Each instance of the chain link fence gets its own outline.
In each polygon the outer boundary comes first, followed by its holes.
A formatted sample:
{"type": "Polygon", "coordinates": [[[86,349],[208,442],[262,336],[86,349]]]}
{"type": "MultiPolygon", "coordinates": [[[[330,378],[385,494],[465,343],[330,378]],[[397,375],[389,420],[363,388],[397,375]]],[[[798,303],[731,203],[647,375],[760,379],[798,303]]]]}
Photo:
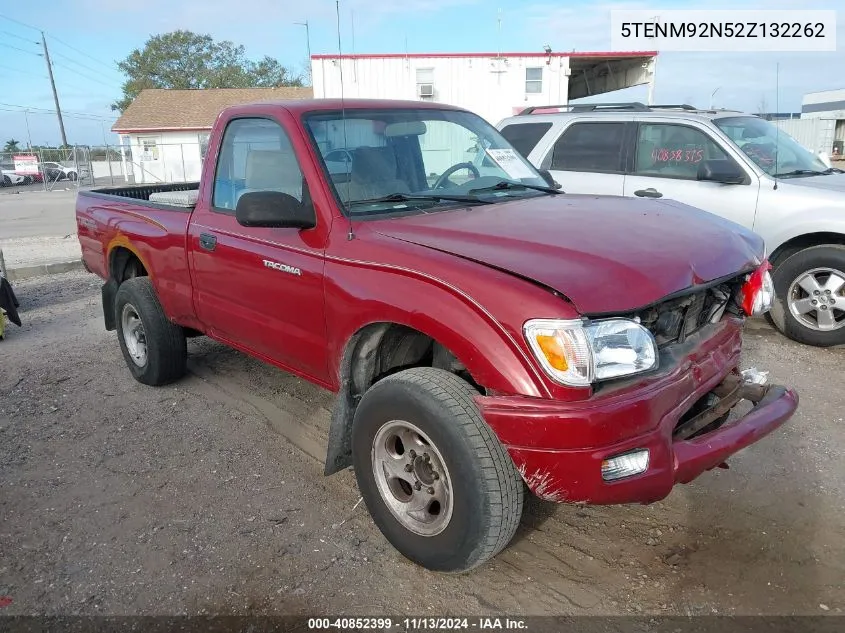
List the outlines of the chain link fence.
{"type": "Polygon", "coordinates": [[[57,149],[35,149],[0,153],[0,169],[2,173],[0,180],[0,188],[11,188],[42,189],[46,191],[57,189],[117,185],[135,182],[135,174],[139,167],[133,162],[131,149],[127,146],[85,146],[79,145],[57,149]]]}

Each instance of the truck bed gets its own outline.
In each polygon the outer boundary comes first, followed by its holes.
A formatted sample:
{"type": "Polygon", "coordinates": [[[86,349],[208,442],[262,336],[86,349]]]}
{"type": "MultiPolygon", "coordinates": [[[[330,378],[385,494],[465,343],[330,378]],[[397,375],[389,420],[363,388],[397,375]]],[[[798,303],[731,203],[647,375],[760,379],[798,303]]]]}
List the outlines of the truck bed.
{"type": "Polygon", "coordinates": [[[199,182],[188,182],[186,183],[164,183],[146,184],[99,188],[81,192],[82,195],[107,198],[128,198],[138,203],[152,206],[175,207],[179,208],[192,207],[194,204],[184,204],[183,200],[190,198],[179,196],[169,196],[165,195],[183,192],[199,192],[199,182]],[[161,197],[156,194],[166,194],[161,197]]]}

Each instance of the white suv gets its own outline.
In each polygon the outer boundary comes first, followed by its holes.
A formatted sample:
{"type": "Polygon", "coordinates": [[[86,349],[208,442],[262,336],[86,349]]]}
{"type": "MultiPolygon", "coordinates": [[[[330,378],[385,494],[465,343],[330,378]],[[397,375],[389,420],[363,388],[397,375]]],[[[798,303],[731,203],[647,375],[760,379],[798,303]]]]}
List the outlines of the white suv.
{"type": "MultiPolygon", "coordinates": [[[[557,112],[541,114],[533,107],[500,122],[497,127],[510,143],[538,168],[548,170],[566,193],[672,199],[707,211],[754,230],[765,240],[772,265],[777,299],[769,318],[782,333],[797,341],[818,346],[845,344],[845,172],[829,166],[767,120],[733,111],[698,110],[690,106],[646,106],[640,103],[543,107],[557,112]]],[[[719,257],[720,244],[713,244],[713,257],[719,257]]]]}

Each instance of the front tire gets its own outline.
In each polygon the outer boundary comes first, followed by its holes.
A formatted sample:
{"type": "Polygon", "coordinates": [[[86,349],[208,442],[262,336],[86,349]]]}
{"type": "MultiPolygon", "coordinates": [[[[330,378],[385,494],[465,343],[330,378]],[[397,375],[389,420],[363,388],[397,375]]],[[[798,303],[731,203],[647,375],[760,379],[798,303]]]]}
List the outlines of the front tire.
{"type": "Polygon", "coordinates": [[[72,182],[74,182],[77,180],[78,176],[76,172],[69,172],[67,175],[68,180],[72,182]]]}
{"type": "Polygon", "coordinates": [[[158,300],[149,277],[134,277],[123,282],[116,293],[115,302],[115,312],[118,338],[124,358],[134,378],[143,384],[154,386],[167,384],[180,378],[186,373],[187,348],[186,339],[183,329],[168,320],[158,300]]]}
{"type": "Polygon", "coordinates": [[[519,524],[524,500],[524,487],[511,459],[481,415],[473,400],[477,392],[458,376],[436,368],[413,368],[387,377],[372,386],[363,396],[355,413],[352,432],[352,447],[355,473],[359,488],[373,520],[390,543],[405,557],[430,570],[446,572],[464,572],[479,566],[502,550],[512,538],[519,524]]]}
{"type": "Polygon", "coordinates": [[[823,347],[845,344],[845,246],[835,245],[809,247],[792,255],[779,264],[773,272],[776,300],[770,313],[771,321],[777,329],[793,340],[809,345],[823,347]]]}

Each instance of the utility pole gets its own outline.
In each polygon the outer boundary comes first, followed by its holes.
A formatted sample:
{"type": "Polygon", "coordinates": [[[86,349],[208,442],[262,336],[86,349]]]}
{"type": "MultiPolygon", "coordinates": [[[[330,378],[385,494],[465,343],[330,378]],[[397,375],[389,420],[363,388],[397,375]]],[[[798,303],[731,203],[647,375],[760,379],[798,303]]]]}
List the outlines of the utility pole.
{"type": "Polygon", "coordinates": [[[313,84],[313,79],[311,69],[312,60],[311,59],[310,34],[309,24],[307,19],[303,22],[298,22],[292,23],[295,25],[304,26],[306,31],[306,40],[308,60],[308,67],[307,69],[309,84],[313,84]]]}
{"type": "Polygon", "coordinates": [[[63,147],[67,145],[67,140],[64,125],[60,108],[59,100],[54,80],[51,63],[44,33],[42,30],[42,42],[46,63],[47,63],[49,79],[51,84],[56,109],[57,113],[63,147]]]}
{"type": "Polygon", "coordinates": [[[304,26],[306,30],[306,35],[307,53],[309,62],[310,64],[311,58],[310,37],[309,24],[307,19],[306,21],[301,23],[299,22],[294,23],[295,25],[304,26]]]}
{"type": "Polygon", "coordinates": [[[32,146],[31,141],[31,137],[29,124],[28,119],[28,110],[25,109],[24,112],[25,116],[25,120],[27,132],[27,140],[28,146],[27,144],[28,151],[31,151],[32,146]]]}

